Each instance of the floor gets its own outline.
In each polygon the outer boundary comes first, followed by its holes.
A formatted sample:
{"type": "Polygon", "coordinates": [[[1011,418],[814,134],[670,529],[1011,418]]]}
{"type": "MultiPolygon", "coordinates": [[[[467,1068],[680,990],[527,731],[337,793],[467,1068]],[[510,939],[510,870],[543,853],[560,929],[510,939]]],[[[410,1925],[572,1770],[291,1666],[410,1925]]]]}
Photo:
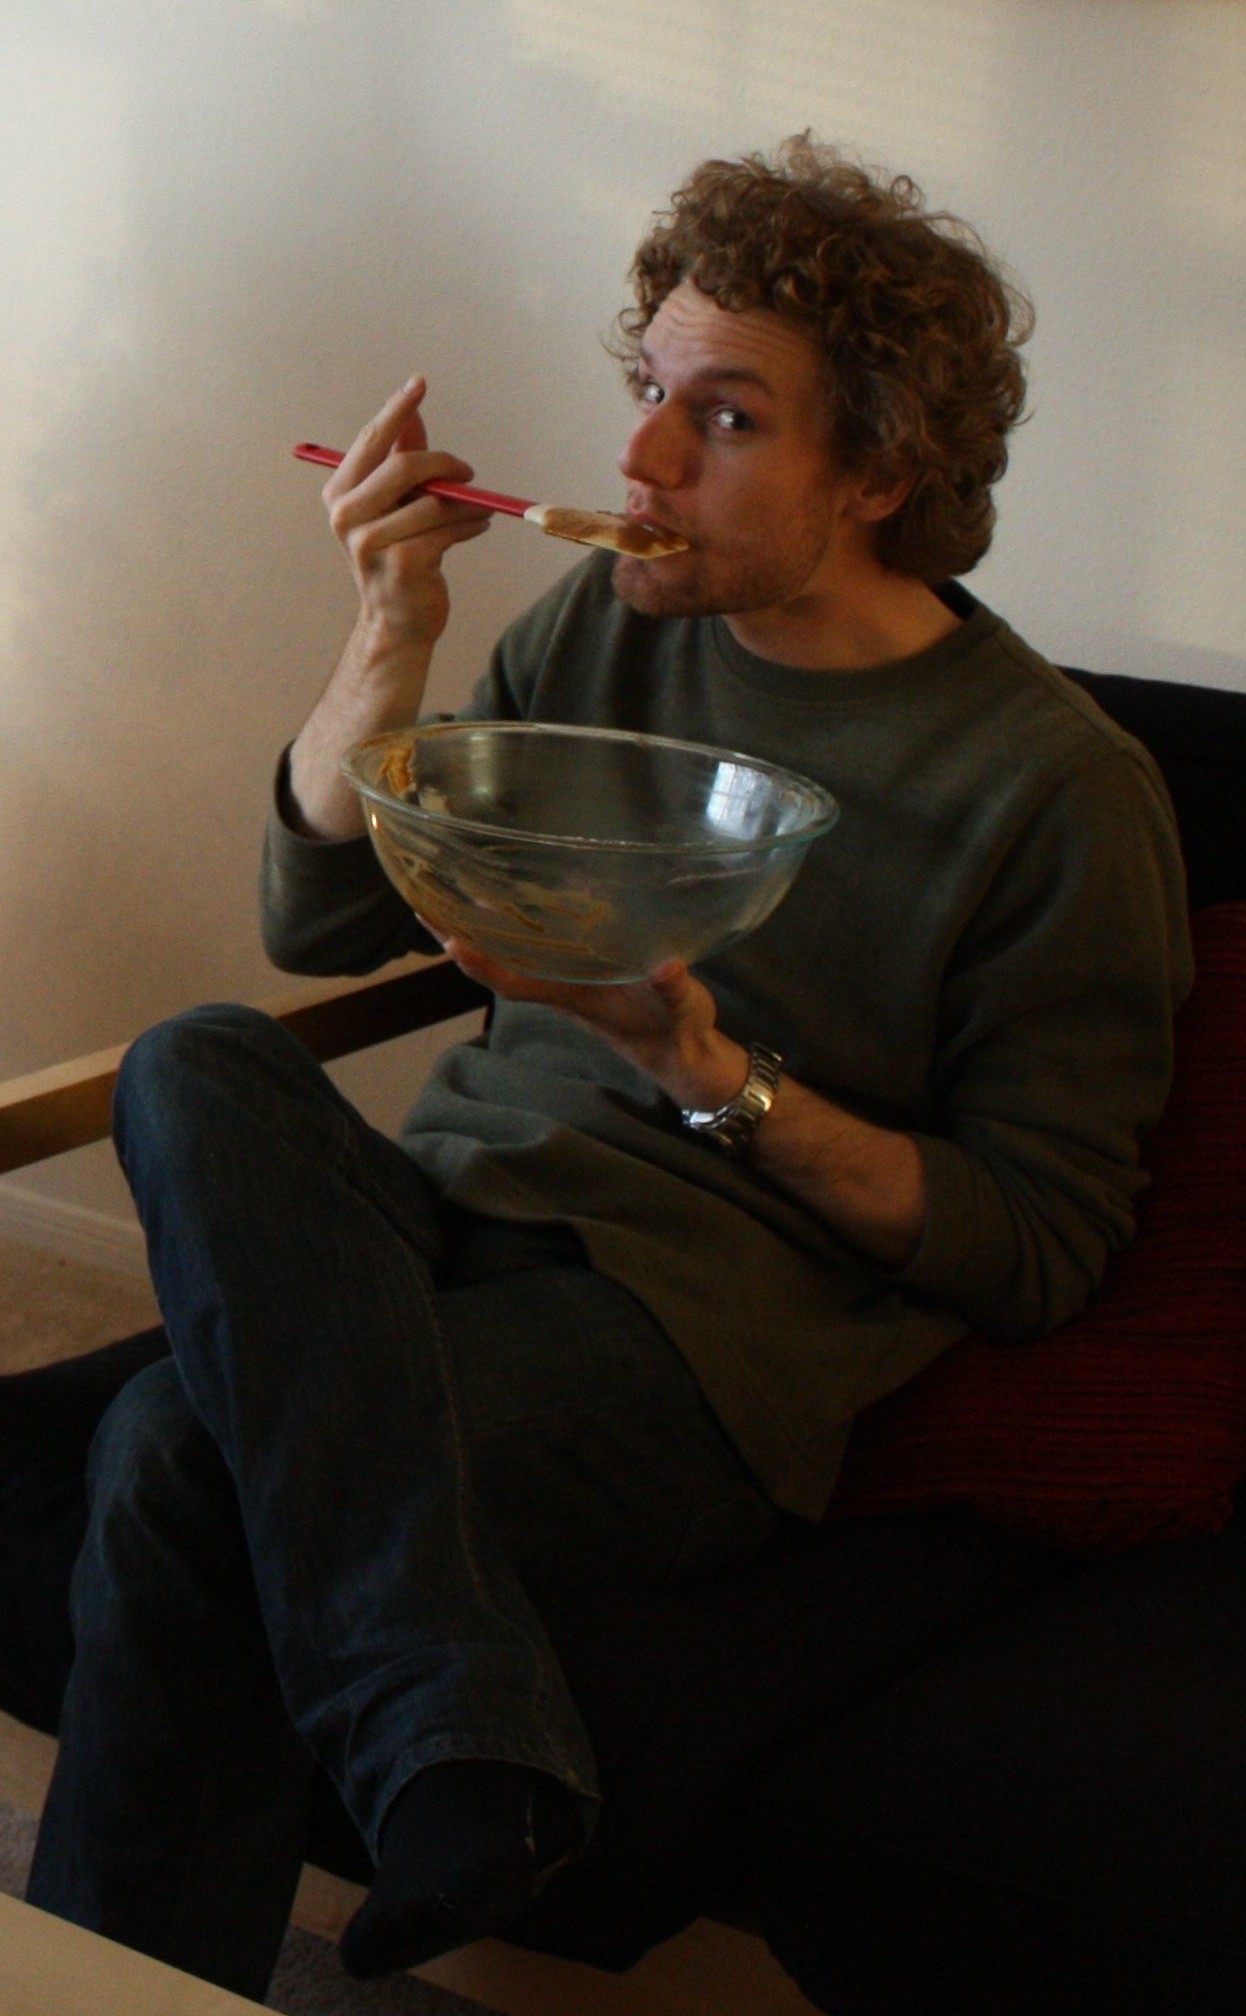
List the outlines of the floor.
{"type": "Polygon", "coordinates": [[[0,1238],[0,1371],[17,1371],[52,1359],[72,1356],[159,1321],[152,1289],[143,1281],[0,1238]]]}

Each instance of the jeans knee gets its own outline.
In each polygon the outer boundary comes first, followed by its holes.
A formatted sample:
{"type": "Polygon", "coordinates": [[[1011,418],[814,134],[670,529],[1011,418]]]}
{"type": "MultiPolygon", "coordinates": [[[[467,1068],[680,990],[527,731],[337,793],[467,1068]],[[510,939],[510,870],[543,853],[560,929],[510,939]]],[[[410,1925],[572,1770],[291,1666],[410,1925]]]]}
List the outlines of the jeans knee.
{"type": "Polygon", "coordinates": [[[153,1143],[165,1155],[179,1138],[187,1141],[194,1156],[196,1129],[201,1118],[213,1125],[222,1099],[253,1111],[262,1081],[271,1080],[275,1069],[288,1075],[311,1065],[310,1057],[282,1025],[260,1011],[236,1004],[216,1004],[193,1009],[155,1025],[132,1042],[120,1066],[113,1106],[113,1135],[124,1165],[144,1143],[153,1143]]]}
{"type": "Polygon", "coordinates": [[[235,1058],[266,1042],[270,1028],[280,1028],[261,1012],[235,1003],[197,1007],[151,1026],[131,1043],[122,1061],[117,1082],[117,1104],[124,1109],[144,1102],[152,1091],[164,1099],[186,1074],[229,1072],[235,1058]]]}

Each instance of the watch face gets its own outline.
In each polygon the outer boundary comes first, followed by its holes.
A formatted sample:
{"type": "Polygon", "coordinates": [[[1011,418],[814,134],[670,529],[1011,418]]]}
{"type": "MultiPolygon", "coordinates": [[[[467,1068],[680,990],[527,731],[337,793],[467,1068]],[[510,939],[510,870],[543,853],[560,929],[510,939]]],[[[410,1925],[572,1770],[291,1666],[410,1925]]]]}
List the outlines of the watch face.
{"type": "Polygon", "coordinates": [[[735,1153],[742,1153],[748,1146],[758,1123],[770,1109],[777,1091],[782,1059],[778,1054],[759,1045],[749,1047],[750,1067],[746,1083],[736,1096],[716,1112],[682,1111],[681,1119],[687,1127],[735,1153]]]}

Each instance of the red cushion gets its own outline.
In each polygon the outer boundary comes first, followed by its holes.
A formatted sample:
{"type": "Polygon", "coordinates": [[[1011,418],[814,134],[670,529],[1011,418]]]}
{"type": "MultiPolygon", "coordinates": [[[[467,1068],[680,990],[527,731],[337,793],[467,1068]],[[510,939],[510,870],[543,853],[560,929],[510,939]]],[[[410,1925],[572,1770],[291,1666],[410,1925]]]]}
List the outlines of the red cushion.
{"type": "Polygon", "coordinates": [[[1144,1540],[1221,1529],[1231,1516],[1234,1490],[1246,1476],[1246,903],[1203,909],[1193,920],[1197,981],[1178,1019],[1174,1088],[1165,1116],[1145,1144],[1144,1161],[1154,1181],[1140,1202],[1138,1237],[1111,1261],[1101,1290],[1083,1313],[1034,1346],[1004,1346],[973,1337],[954,1347],[904,1388],[863,1413],[855,1426],[829,1514],[855,1516],[957,1505],[1028,1538],[1071,1549],[1116,1551],[1144,1540]]]}

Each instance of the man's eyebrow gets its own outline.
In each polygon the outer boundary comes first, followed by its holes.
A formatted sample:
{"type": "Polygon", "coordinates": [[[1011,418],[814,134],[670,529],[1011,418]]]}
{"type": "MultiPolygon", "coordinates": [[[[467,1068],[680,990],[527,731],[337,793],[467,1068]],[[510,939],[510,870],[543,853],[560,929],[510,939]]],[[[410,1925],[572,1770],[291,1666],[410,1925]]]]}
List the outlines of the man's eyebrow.
{"type": "MultiPolygon", "coordinates": [[[[708,365],[694,372],[691,379],[694,384],[741,384],[751,386],[771,396],[775,396],[775,389],[771,381],[758,371],[746,365],[708,365]]],[[[655,366],[652,354],[642,342],[638,352],[639,360],[652,370],[655,366]]]]}

